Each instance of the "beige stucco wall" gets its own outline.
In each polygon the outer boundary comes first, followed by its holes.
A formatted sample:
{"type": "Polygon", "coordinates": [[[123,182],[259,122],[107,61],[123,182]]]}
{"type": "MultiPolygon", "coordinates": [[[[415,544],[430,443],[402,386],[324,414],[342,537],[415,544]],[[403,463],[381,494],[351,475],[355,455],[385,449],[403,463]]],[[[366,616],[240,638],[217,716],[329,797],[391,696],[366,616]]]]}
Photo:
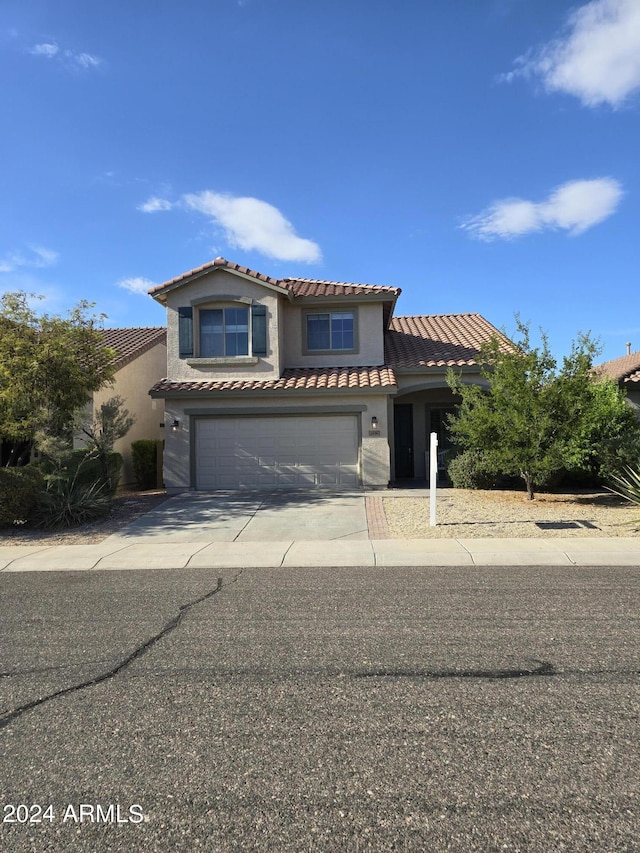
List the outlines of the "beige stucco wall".
{"type": "Polygon", "coordinates": [[[94,394],[93,409],[99,409],[102,404],[112,397],[118,395],[124,398],[124,405],[137,420],[126,435],[115,443],[114,450],[123,455],[123,469],[120,486],[135,483],[132,466],[131,443],[135,440],[142,439],[163,440],[165,430],[159,426],[164,420],[164,401],[151,399],[148,392],[155,383],[166,376],[167,362],[167,349],[164,343],[158,343],[116,372],[113,385],[107,386],[94,394]]]}
{"type": "Polygon", "coordinates": [[[295,407],[295,414],[304,415],[306,410],[321,406],[326,413],[339,412],[346,406],[365,406],[364,410],[359,414],[362,440],[360,466],[363,485],[370,488],[387,487],[390,474],[390,464],[387,416],[387,395],[342,394],[324,395],[314,394],[302,398],[283,395],[275,396],[219,399],[215,404],[206,398],[183,398],[166,401],[165,414],[165,434],[164,475],[165,485],[170,492],[182,491],[191,488],[190,443],[190,417],[184,410],[210,411],[213,416],[220,407],[227,412],[231,407],[240,415],[249,408],[255,416],[261,411],[272,413],[275,408],[286,408],[288,413],[295,407]],[[370,436],[371,419],[377,417],[379,435],[370,436]],[[170,428],[174,420],[178,420],[180,425],[176,433],[170,428]]]}
{"type": "Polygon", "coordinates": [[[214,379],[222,381],[237,379],[262,380],[279,376],[281,371],[281,351],[279,342],[280,304],[286,297],[254,281],[223,270],[217,270],[167,294],[167,337],[168,355],[167,376],[173,381],[208,381],[214,379]],[[197,356],[198,336],[198,326],[197,313],[199,308],[232,306],[234,297],[248,299],[265,305],[267,309],[267,357],[261,357],[253,364],[234,363],[197,364],[198,359],[180,359],[179,354],[178,308],[189,306],[194,300],[194,344],[197,356]],[[210,305],[198,301],[210,296],[215,300],[210,305]],[[219,297],[232,297],[227,301],[219,297]]]}
{"type": "Polygon", "coordinates": [[[350,303],[344,300],[334,305],[320,299],[317,303],[291,304],[286,302],[283,306],[285,329],[285,342],[284,359],[286,367],[358,366],[384,364],[383,313],[382,303],[350,303]],[[309,309],[320,311],[354,311],[357,317],[357,351],[343,354],[337,352],[314,355],[304,355],[304,319],[309,309]]]}

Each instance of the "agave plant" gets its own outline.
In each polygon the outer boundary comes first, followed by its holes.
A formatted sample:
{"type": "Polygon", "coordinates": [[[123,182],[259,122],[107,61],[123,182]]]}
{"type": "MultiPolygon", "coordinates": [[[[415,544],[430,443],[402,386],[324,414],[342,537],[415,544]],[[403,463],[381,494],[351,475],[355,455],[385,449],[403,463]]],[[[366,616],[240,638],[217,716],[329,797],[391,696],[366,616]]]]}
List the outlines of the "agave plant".
{"type": "Polygon", "coordinates": [[[110,496],[104,485],[97,483],[86,486],[78,484],[74,476],[71,480],[59,479],[50,481],[45,492],[41,495],[38,509],[37,522],[38,526],[48,528],[62,528],[74,526],[94,520],[107,513],[110,506],[110,496]]]}
{"type": "Polygon", "coordinates": [[[610,491],[636,504],[640,505],[640,468],[633,468],[629,466],[625,466],[622,473],[615,475],[611,475],[612,485],[608,487],[610,491]]]}

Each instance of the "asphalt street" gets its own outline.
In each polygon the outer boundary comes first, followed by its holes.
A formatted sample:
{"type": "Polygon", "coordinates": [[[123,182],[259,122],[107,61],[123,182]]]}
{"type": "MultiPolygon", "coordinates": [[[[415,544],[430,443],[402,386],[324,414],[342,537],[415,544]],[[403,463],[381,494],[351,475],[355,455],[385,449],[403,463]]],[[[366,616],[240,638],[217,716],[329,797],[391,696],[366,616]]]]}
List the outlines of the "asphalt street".
{"type": "Polygon", "coordinates": [[[0,575],[0,786],[3,811],[0,850],[31,851],[152,853],[156,851],[430,851],[565,851],[590,853],[640,851],[640,571],[635,567],[265,569],[16,573],[0,575]]]}

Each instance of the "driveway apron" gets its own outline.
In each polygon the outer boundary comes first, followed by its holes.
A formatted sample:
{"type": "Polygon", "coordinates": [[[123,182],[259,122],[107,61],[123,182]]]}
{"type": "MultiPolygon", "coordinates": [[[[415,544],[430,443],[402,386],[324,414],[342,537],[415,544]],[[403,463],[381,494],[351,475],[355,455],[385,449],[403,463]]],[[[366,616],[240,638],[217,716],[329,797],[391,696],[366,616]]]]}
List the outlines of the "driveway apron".
{"type": "Polygon", "coordinates": [[[302,491],[246,492],[184,493],[174,496],[108,538],[107,542],[118,540],[130,541],[142,538],[150,542],[244,542],[315,540],[321,541],[342,540],[368,540],[364,493],[357,491],[342,492],[302,491]]]}

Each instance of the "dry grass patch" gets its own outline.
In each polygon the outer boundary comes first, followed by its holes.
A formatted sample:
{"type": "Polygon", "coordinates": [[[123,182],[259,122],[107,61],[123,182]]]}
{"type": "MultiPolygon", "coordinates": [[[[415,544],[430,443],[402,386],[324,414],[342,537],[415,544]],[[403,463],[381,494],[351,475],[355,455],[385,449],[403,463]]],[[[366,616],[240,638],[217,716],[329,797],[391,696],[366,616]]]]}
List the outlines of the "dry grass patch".
{"type": "Polygon", "coordinates": [[[413,496],[407,492],[383,498],[384,508],[391,537],[400,539],[447,538],[519,538],[640,536],[640,508],[607,492],[579,492],[564,494],[539,494],[534,501],[527,500],[524,491],[491,491],[444,488],[437,491],[437,527],[429,528],[429,498],[425,496],[413,496]]]}

